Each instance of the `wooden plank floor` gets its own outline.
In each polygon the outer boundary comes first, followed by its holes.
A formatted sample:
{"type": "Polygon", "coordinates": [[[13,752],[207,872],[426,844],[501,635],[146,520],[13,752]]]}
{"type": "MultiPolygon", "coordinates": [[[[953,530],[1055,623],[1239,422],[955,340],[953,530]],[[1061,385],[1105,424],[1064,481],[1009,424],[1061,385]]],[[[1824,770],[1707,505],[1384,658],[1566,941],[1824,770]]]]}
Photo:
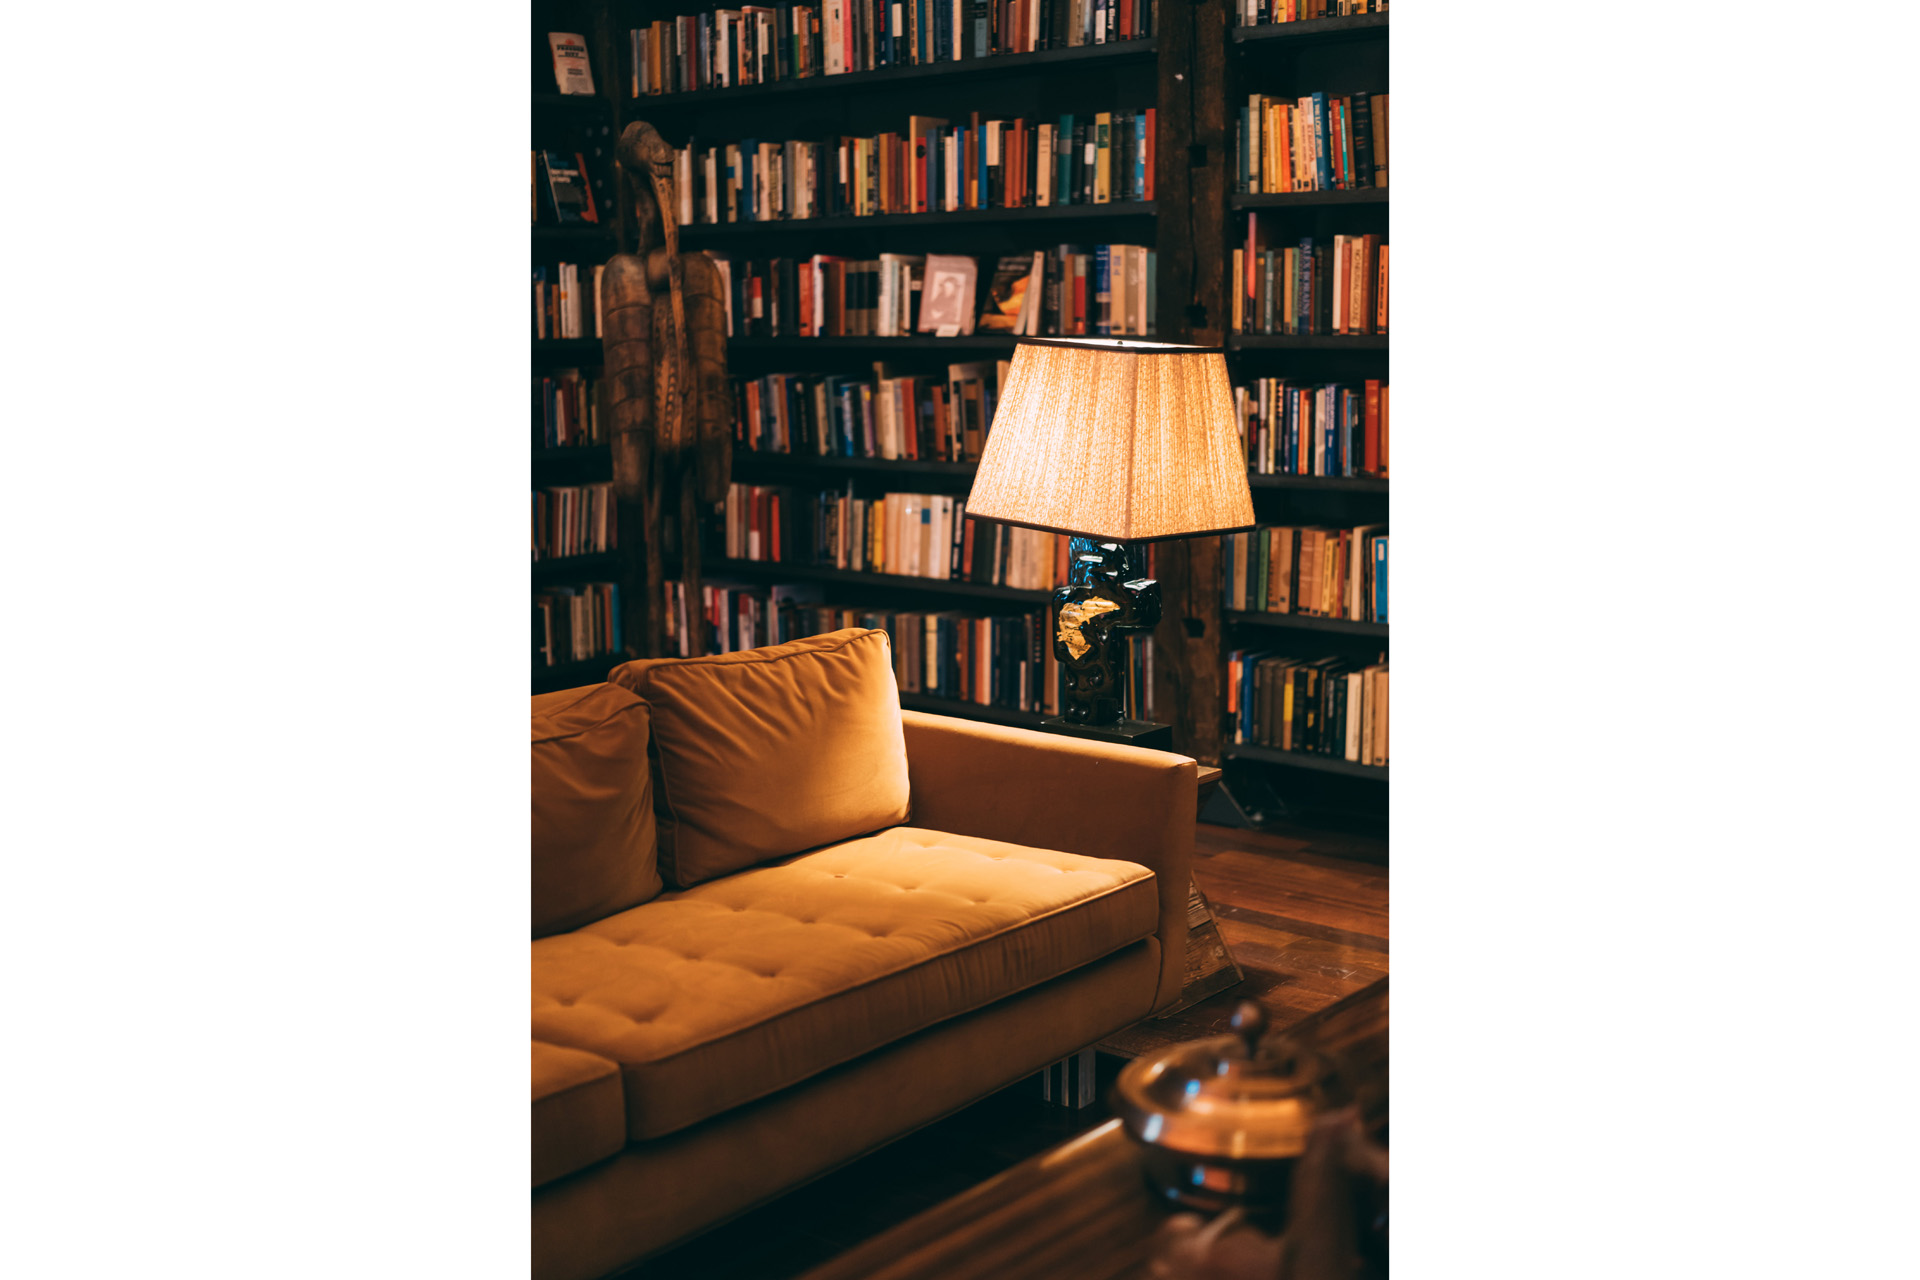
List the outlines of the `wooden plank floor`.
{"type": "Polygon", "coordinates": [[[1201,824],[1197,832],[1194,880],[1211,905],[1219,930],[1247,977],[1243,983],[1165,1017],[1137,1025],[1101,1043],[1101,1050],[1129,1057],[1156,1052],[1176,1042],[1225,1033],[1233,1009],[1242,998],[1261,1002],[1275,1030],[1287,1028],[1385,979],[1387,972],[1387,877],[1381,841],[1345,834],[1247,832],[1201,824]]]}
{"type": "Polygon", "coordinates": [[[1104,1045],[1099,1060],[1100,1102],[1077,1113],[1040,1102],[1038,1077],[1016,1085],[708,1233],[636,1269],[636,1280],[788,1280],[1025,1159],[1110,1119],[1106,1096],[1128,1053],[1151,1052],[1161,1045],[1222,1032],[1238,999],[1259,999],[1276,1028],[1327,1018],[1385,980],[1387,969],[1387,878],[1384,839],[1300,830],[1253,832],[1203,825],[1198,828],[1194,876],[1247,977],[1244,983],[1174,1014],[1139,1026],[1104,1045]]]}

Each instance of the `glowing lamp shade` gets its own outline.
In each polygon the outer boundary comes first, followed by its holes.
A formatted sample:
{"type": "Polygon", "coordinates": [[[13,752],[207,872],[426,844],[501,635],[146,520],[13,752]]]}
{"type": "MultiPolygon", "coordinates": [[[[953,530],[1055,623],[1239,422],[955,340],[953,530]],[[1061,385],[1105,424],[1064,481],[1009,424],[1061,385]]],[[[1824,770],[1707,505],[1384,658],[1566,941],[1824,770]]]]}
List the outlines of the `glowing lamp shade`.
{"type": "Polygon", "coordinates": [[[1017,345],[967,503],[968,516],[1116,542],[1135,542],[1247,528],[1255,521],[1228,373],[1221,350],[1115,339],[1023,340],[1017,345]]]}

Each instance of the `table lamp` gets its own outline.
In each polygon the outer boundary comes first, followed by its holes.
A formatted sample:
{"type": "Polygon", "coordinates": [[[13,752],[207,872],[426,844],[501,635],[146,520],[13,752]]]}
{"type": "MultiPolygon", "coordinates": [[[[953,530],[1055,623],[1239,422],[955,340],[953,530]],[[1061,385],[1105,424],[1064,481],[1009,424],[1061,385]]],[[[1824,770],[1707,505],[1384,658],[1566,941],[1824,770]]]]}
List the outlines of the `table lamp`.
{"type": "Polygon", "coordinates": [[[1106,740],[1171,748],[1171,727],[1127,719],[1127,632],[1150,631],[1160,620],[1159,583],[1136,575],[1127,544],[1245,530],[1255,523],[1237,417],[1223,349],[1108,338],[1019,340],[999,399],[966,507],[968,517],[1071,535],[1069,584],[1054,592],[1054,652],[1062,667],[1061,716],[1044,727],[1106,740]]]}

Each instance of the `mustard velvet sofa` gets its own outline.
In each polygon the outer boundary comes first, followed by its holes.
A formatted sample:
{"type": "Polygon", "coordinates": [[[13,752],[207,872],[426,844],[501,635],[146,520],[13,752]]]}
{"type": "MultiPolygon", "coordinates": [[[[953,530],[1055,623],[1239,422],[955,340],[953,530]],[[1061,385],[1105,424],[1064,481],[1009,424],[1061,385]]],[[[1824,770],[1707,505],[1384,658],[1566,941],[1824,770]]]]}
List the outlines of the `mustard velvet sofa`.
{"type": "Polygon", "coordinates": [[[532,1268],[536,1280],[588,1280],[609,1275],[1037,1071],[1174,1002],[1182,983],[1197,766],[1182,756],[900,710],[886,633],[856,629],[741,654],[625,664],[603,684],[534,698],[532,1268]]]}

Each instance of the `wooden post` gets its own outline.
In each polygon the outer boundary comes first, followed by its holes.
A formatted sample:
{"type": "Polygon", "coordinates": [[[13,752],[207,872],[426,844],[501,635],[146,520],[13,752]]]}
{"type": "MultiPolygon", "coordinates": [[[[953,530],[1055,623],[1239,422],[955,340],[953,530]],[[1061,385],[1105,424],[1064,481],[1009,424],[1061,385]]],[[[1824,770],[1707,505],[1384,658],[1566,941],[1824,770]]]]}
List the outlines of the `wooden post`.
{"type": "MultiPolygon", "coordinates": [[[[1226,0],[1168,0],[1160,9],[1155,191],[1158,210],[1158,331],[1166,341],[1223,346],[1227,322],[1227,201],[1230,140],[1225,96],[1228,12],[1226,0]]],[[[1176,749],[1205,763],[1218,764],[1225,707],[1221,554],[1217,537],[1164,542],[1156,548],[1155,574],[1163,591],[1163,617],[1155,633],[1155,717],[1173,723],[1176,749]]]]}

